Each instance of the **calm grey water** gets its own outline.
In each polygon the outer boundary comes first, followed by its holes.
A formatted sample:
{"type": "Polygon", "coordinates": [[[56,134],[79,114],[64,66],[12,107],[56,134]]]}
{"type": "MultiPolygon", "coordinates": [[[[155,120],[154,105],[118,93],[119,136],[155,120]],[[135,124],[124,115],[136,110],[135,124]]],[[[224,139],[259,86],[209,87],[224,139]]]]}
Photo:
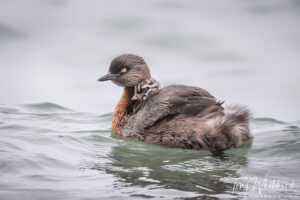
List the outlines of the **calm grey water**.
{"type": "Polygon", "coordinates": [[[300,66],[300,0],[229,0],[225,1],[169,0],[112,0],[108,1],[92,0],[85,1],[79,0],[0,0],[0,200],[41,199],[229,199],[300,199],[300,153],[300,114],[299,110],[300,88],[299,80],[300,66]],[[243,148],[226,151],[224,155],[215,158],[208,152],[159,147],[129,139],[119,138],[112,134],[110,127],[113,110],[123,90],[111,83],[96,83],[97,79],[107,72],[110,61],[116,56],[123,53],[134,53],[144,57],[150,68],[153,76],[163,85],[176,84],[194,85],[207,89],[215,96],[226,103],[240,103],[248,106],[255,116],[250,125],[255,139],[243,148]]]}

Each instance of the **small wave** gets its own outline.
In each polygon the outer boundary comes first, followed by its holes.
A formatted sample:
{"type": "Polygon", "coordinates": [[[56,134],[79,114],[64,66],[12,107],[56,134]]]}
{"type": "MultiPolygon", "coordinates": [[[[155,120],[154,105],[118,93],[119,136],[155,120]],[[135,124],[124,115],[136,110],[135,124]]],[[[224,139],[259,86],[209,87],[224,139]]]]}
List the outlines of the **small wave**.
{"type": "Polygon", "coordinates": [[[56,111],[61,110],[66,111],[70,111],[72,110],[67,108],[54,103],[48,102],[41,102],[43,103],[30,104],[26,104],[20,105],[23,107],[29,109],[39,110],[56,111]]]}
{"type": "Polygon", "coordinates": [[[29,134],[44,133],[42,134],[51,133],[60,132],[57,130],[46,128],[35,126],[30,126],[23,124],[9,124],[7,125],[2,125],[0,126],[0,130],[5,131],[11,135],[14,134],[18,135],[19,133],[17,132],[22,131],[22,134],[26,134],[25,133],[29,134]]]}
{"type": "Polygon", "coordinates": [[[19,110],[16,108],[6,107],[2,105],[0,108],[0,113],[6,114],[13,113],[19,113],[19,110]]]}
{"type": "Polygon", "coordinates": [[[276,119],[270,118],[256,118],[252,121],[259,122],[267,122],[272,123],[283,124],[287,124],[287,123],[276,119]]]}
{"type": "Polygon", "coordinates": [[[110,113],[106,113],[99,116],[97,117],[102,118],[110,118],[114,115],[113,114],[111,111],[110,113]]]}
{"type": "Polygon", "coordinates": [[[251,124],[251,128],[254,133],[258,133],[274,131],[281,131],[285,129],[291,125],[290,123],[282,121],[272,118],[256,118],[252,120],[251,124]]]}

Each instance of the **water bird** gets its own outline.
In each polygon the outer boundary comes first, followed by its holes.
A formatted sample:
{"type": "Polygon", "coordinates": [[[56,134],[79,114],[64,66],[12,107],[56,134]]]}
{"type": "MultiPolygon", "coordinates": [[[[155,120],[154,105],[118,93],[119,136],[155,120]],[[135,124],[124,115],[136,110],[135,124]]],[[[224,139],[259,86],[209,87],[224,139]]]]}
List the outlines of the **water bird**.
{"type": "Polygon", "coordinates": [[[207,91],[201,88],[193,86],[177,85],[172,85],[160,88],[159,83],[152,77],[149,69],[144,59],[138,55],[130,54],[123,54],[113,59],[110,65],[108,74],[98,79],[98,81],[111,81],[119,86],[124,87],[123,93],[114,111],[112,122],[112,130],[117,134],[122,136],[134,138],[152,144],[189,149],[203,149],[208,150],[214,153],[222,152],[232,147],[241,147],[248,140],[252,138],[249,128],[249,122],[251,115],[250,111],[244,106],[239,105],[223,106],[223,102],[219,101],[207,91]]]}

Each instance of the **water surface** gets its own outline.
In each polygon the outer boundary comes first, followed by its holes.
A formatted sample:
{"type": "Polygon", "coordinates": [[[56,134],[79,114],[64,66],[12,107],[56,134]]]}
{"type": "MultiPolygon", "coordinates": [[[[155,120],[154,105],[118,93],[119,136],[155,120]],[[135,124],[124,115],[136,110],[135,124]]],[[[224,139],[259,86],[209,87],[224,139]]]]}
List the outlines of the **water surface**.
{"type": "Polygon", "coordinates": [[[195,198],[208,199],[222,199],[261,198],[300,199],[299,181],[300,177],[298,169],[300,164],[300,122],[288,123],[269,118],[257,118],[252,120],[251,125],[254,140],[249,142],[242,148],[227,150],[223,156],[212,156],[210,152],[168,148],[147,144],[131,139],[120,138],[111,133],[110,128],[112,113],[101,115],[74,111],[52,103],[41,103],[14,106],[0,105],[0,112],[1,123],[0,152],[0,199],[100,199],[191,199],[195,198]],[[277,188],[272,181],[279,182],[282,188],[277,188]],[[260,183],[265,180],[268,185],[264,186],[260,183]]]}

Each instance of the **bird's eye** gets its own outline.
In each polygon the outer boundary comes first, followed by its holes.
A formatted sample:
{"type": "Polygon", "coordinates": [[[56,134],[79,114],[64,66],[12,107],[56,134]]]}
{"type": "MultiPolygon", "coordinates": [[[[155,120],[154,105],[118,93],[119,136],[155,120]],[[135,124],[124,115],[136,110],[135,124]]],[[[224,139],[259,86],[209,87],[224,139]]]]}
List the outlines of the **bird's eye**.
{"type": "Polygon", "coordinates": [[[128,70],[126,68],[122,68],[121,71],[123,73],[124,73],[128,70]]]}

